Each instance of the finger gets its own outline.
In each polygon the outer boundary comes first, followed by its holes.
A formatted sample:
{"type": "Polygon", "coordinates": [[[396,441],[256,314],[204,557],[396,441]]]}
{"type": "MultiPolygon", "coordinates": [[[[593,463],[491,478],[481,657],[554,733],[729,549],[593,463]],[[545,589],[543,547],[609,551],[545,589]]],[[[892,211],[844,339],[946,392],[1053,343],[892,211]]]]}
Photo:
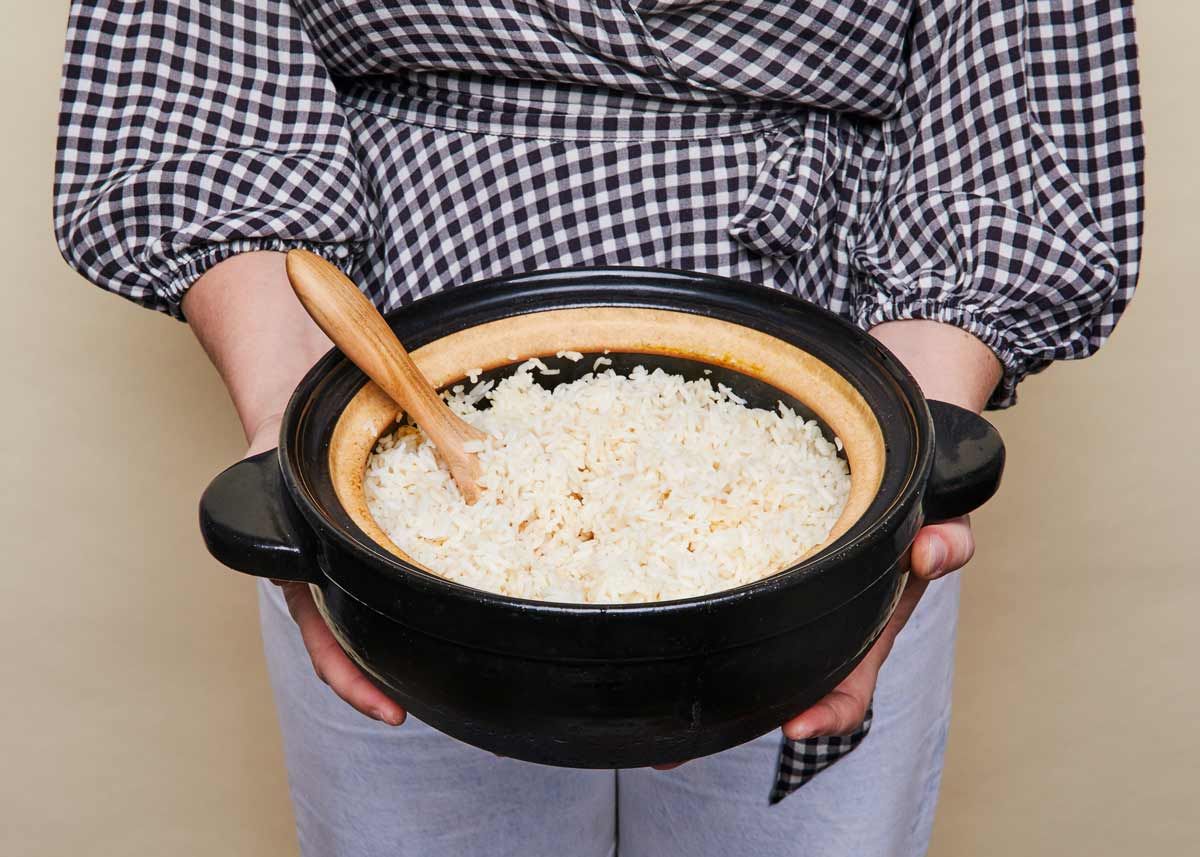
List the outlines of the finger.
{"type": "Polygon", "coordinates": [[[849,735],[863,723],[875,680],[872,676],[869,687],[864,694],[860,688],[840,686],[796,718],[783,725],[783,731],[786,737],[796,740],[824,736],[849,735]]]}
{"type": "Polygon", "coordinates": [[[404,720],[406,715],[403,709],[390,699],[365,676],[341,648],[317,609],[310,590],[306,584],[291,583],[283,586],[289,610],[298,627],[315,672],[340,698],[364,715],[392,725],[400,725],[404,720]]]}
{"type": "Polygon", "coordinates": [[[668,763],[652,766],[655,770],[662,771],[668,771],[680,767],[687,762],[676,762],[674,763],[668,763]]]}
{"type": "Polygon", "coordinates": [[[973,535],[968,517],[964,516],[953,520],[927,526],[919,531],[912,550],[912,570],[915,575],[925,580],[933,580],[965,566],[973,556],[975,547],[973,535]]]}
{"type": "Polygon", "coordinates": [[[796,740],[821,736],[847,735],[859,727],[863,721],[873,693],[879,669],[891,647],[891,641],[881,639],[847,677],[832,691],[808,709],[782,726],[786,737],[796,740]]]}

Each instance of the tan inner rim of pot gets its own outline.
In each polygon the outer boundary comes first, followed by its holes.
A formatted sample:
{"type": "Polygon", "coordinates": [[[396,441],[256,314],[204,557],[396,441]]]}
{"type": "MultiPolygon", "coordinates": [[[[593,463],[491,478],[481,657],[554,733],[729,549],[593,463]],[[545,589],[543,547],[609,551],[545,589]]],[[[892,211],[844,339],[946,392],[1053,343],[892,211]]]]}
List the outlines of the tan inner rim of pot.
{"type": "MultiPolygon", "coordinates": [[[[553,310],[497,320],[451,334],[412,352],[413,359],[436,388],[459,382],[471,368],[487,370],[529,358],[551,356],[560,351],[644,353],[677,356],[732,369],[761,380],[803,402],[842,440],[851,471],[851,490],[846,507],[826,540],[796,561],[816,553],[845,533],[869,506],[881,482],[885,457],[883,436],[876,417],[858,391],[828,365],[803,350],[771,336],[728,322],[681,312],[615,307],[553,310]]],[[[370,381],[352,399],[339,418],[330,443],[329,464],[336,495],[354,522],[373,540],[404,561],[436,574],[410,557],[390,540],[369,512],[363,489],[366,462],[378,439],[394,427],[398,412],[395,403],[370,381]]]]}

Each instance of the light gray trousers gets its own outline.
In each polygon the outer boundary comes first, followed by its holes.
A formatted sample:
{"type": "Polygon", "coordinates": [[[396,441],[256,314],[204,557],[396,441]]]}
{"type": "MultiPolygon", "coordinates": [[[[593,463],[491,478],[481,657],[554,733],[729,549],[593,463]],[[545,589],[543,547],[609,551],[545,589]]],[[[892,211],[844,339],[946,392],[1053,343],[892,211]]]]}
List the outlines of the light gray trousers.
{"type": "Polygon", "coordinates": [[[778,731],[741,746],[664,773],[648,769],[599,771],[552,768],[500,758],[447,737],[413,718],[397,729],[365,718],[340,701],[315,676],[278,588],[264,581],[260,589],[260,606],[267,659],[279,712],[301,850],[305,857],[517,857],[729,857],[913,857],[926,851],[932,825],[947,732],[959,585],[957,574],[931,584],[883,668],[875,697],[873,728],[860,746],[778,805],[768,806],[780,739],[778,731]]]}

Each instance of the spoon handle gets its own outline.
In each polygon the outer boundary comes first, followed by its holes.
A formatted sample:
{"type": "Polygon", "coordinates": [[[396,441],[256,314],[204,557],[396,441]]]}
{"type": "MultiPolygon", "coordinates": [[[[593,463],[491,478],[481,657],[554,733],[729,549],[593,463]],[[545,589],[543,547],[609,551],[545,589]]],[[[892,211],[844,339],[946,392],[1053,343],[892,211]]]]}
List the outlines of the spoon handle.
{"type": "Polygon", "coordinates": [[[476,456],[462,447],[465,442],[483,440],[486,435],[464,421],[449,408],[421,372],[374,305],[340,269],[320,256],[305,250],[293,249],[286,254],[286,270],[293,289],[307,312],[338,348],[397,403],[433,441],[469,505],[478,498],[481,469],[476,456]]]}

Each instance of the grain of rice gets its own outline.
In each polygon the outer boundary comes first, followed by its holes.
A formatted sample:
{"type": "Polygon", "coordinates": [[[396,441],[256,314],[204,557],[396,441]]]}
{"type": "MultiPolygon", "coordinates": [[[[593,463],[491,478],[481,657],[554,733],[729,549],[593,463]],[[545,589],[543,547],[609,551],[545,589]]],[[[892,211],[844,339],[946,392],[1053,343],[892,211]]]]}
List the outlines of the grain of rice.
{"type": "Polygon", "coordinates": [[[527,372],[532,369],[536,368],[541,374],[551,376],[560,374],[560,370],[551,370],[544,362],[537,358],[531,358],[522,363],[518,368],[517,372],[527,372]]]}

